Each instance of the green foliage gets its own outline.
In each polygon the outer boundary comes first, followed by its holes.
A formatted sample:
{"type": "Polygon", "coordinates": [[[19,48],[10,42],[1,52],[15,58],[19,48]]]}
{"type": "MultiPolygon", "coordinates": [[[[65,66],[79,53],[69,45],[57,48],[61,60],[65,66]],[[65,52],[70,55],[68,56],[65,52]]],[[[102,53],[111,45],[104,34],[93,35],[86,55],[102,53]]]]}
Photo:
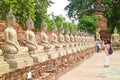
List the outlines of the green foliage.
{"type": "Polygon", "coordinates": [[[70,2],[65,8],[65,10],[69,11],[68,12],[68,17],[74,20],[75,18],[75,21],[78,17],[79,18],[83,16],[83,14],[90,15],[91,15],[92,11],[90,10],[92,3],[93,5],[94,0],[67,0],[70,2]]]}
{"type": "Polygon", "coordinates": [[[113,1],[107,2],[102,3],[105,5],[105,17],[107,18],[108,22],[108,27],[110,32],[113,33],[114,28],[117,27],[119,33],[120,35],[120,11],[119,13],[120,7],[120,3],[119,5],[120,1],[115,2],[115,0],[111,0],[113,1]]]}
{"type": "Polygon", "coordinates": [[[54,3],[50,0],[35,0],[34,6],[35,8],[35,16],[36,14],[35,19],[36,19],[35,22],[35,27],[38,31],[41,27],[42,20],[45,21],[48,19],[47,16],[48,18],[47,14],[47,10],[48,6],[49,6],[54,3]]]}
{"type": "Polygon", "coordinates": [[[77,25],[73,23],[65,21],[65,19],[62,15],[56,16],[55,17],[52,13],[52,17],[51,20],[48,16],[48,20],[47,18],[46,22],[48,26],[48,31],[51,31],[52,30],[51,27],[52,26],[55,24],[57,27],[57,31],[59,32],[60,27],[63,23],[64,30],[65,28],[65,31],[68,26],[70,29],[77,30],[77,25]]]}
{"type": "Polygon", "coordinates": [[[35,19],[35,13],[34,6],[31,4],[35,1],[33,0],[11,0],[13,1],[9,0],[4,0],[0,2],[3,4],[1,5],[0,6],[1,6],[0,9],[1,7],[0,11],[1,19],[5,20],[6,18],[6,16],[10,8],[10,6],[13,10],[14,15],[16,16],[17,22],[18,22],[23,26],[25,26],[25,23],[29,16],[30,14],[34,21],[35,19]]]}
{"type": "Polygon", "coordinates": [[[111,2],[113,0],[102,0],[102,2],[111,2]]]}
{"type": "Polygon", "coordinates": [[[82,17],[79,21],[78,25],[78,29],[81,29],[93,34],[95,34],[95,31],[97,24],[98,26],[97,22],[97,18],[93,16],[89,16],[86,15],[82,16],[82,17]]]}
{"type": "Polygon", "coordinates": [[[20,23],[24,28],[26,24],[26,20],[28,19],[29,15],[30,15],[35,23],[35,27],[36,29],[40,29],[41,24],[42,20],[46,19],[47,13],[47,7],[51,5],[49,4],[51,4],[53,3],[49,0],[4,0],[0,1],[0,19],[5,20],[6,20],[6,16],[10,8],[11,7],[12,7],[14,15],[15,15],[18,23],[20,23]]]}
{"type": "MultiPolygon", "coordinates": [[[[93,12],[94,14],[92,7],[91,9],[91,5],[94,5],[95,7],[96,3],[97,0],[67,0],[70,2],[65,8],[66,11],[67,9],[69,18],[73,19],[74,20],[78,19],[79,21],[83,15],[87,15],[92,16],[93,12]]],[[[115,26],[117,27],[119,34],[120,32],[120,10],[119,12],[120,8],[120,0],[102,0],[102,4],[104,5],[103,8],[105,8],[104,16],[107,18],[108,22],[108,27],[111,33],[112,33],[115,26]]]]}

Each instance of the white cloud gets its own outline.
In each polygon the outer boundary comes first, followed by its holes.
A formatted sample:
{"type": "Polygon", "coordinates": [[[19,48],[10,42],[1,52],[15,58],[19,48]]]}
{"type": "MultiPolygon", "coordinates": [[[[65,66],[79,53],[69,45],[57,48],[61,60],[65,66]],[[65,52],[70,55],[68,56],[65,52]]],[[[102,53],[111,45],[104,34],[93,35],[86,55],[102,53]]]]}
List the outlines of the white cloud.
{"type": "Polygon", "coordinates": [[[48,14],[51,14],[53,11],[54,15],[62,15],[67,19],[65,20],[69,21],[68,17],[66,15],[67,13],[68,12],[63,9],[68,5],[69,2],[66,0],[51,0],[55,3],[53,5],[48,8],[48,14]]]}

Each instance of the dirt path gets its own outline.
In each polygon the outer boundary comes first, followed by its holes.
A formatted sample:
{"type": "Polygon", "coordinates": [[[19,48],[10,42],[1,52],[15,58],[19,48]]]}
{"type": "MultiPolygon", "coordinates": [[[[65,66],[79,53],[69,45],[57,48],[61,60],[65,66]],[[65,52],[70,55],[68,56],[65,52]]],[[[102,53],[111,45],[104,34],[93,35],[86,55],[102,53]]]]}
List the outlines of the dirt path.
{"type": "Polygon", "coordinates": [[[58,80],[120,80],[120,51],[114,51],[114,52],[110,57],[110,66],[106,68],[104,67],[103,67],[105,63],[105,61],[104,52],[102,51],[101,53],[97,53],[95,54],[90,58],[86,60],[81,64],[77,67],[67,73],[59,78],[58,80]]]}

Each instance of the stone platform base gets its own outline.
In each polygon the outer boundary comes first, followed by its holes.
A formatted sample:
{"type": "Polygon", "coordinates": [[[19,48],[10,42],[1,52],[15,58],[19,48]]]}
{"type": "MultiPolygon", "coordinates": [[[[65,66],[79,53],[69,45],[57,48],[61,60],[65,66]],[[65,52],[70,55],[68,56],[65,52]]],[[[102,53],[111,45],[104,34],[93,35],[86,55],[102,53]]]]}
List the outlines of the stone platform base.
{"type": "Polygon", "coordinates": [[[58,55],[60,55],[58,51],[55,50],[57,49],[46,49],[45,52],[48,56],[49,59],[56,59],[56,58],[60,56],[58,55]]]}
{"type": "Polygon", "coordinates": [[[3,72],[8,72],[9,70],[9,64],[8,64],[4,61],[0,61],[0,73],[3,72]]]}
{"type": "Polygon", "coordinates": [[[5,56],[5,61],[9,64],[10,68],[21,68],[27,66],[29,66],[33,64],[33,60],[29,55],[28,53],[24,54],[7,54],[3,55],[5,56]]]}
{"type": "Polygon", "coordinates": [[[31,56],[33,60],[34,63],[43,62],[47,60],[48,60],[48,55],[44,53],[44,54],[32,55],[31,56]]]}
{"type": "Polygon", "coordinates": [[[115,42],[117,43],[111,43],[111,45],[114,51],[115,50],[120,50],[120,42],[115,42]]]}
{"type": "Polygon", "coordinates": [[[76,67],[77,66],[86,59],[93,55],[95,52],[95,47],[91,48],[89,48],[85,50],[83,50],[79,52],[69,54],[59,57],[58,57],[54,59],[50,59],[46,61],[34,64],[30,66],[27,66],[17,69],[14,70],[3,74],[0,76],[0,80],[28,80],[28,75],[27,75],[30,71],[31,73],[31,79],[29,80],[55,80],[64,74],[68,71],[76,67]]]}

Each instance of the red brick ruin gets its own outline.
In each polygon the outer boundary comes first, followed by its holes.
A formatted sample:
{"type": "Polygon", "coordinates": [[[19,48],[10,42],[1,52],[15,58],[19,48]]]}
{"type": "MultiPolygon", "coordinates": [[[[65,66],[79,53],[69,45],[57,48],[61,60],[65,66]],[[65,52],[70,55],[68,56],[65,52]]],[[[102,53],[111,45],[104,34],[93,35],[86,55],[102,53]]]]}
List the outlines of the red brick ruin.
{"type": "Polygon", "coordinates": [[[96,0],[97,4],[96,6],[94,15],[98,17],[98,27],[96,28],[100,28],[100,32],[101,40],[110,40],[111,35],[108,30],[107,25],[107,20],[104,16],[103,7],[101,6],[102,2],[102,0],[96,0]]]}

